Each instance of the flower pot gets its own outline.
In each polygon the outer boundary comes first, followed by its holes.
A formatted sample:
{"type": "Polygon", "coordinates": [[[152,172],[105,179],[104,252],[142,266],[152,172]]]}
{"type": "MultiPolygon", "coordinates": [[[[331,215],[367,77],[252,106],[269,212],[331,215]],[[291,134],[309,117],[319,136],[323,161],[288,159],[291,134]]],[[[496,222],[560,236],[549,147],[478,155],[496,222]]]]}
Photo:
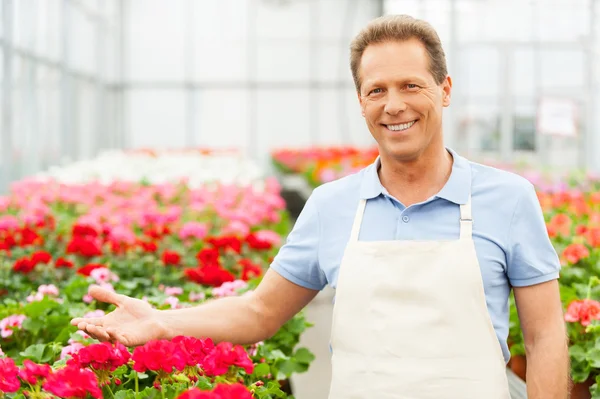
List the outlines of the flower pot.
{"type": "Polygon", "coordinates": [[[522,355],[516,355],[511,357],[509,364],[510,369],[521,379],[526,382],[526,372],[527,364],[526,357],[522,355]]]}
{"type": "Polygon", "coordinates": [[[590,388],[595,382],[593,378],[588,378],[585,382],[572,384],[570,399],[590,399],[591,397],[590,388]]]}

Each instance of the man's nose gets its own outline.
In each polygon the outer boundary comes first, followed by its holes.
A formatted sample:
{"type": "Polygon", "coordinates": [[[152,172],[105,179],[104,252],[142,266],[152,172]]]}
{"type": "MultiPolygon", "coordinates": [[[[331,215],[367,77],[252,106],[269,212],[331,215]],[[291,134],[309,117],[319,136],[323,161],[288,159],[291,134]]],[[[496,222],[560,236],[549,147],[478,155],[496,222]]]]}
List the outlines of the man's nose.
{"type": "Polygon", "coordinates": [[[398,93],[389,92],[386,103],[385,108],[385,112],[391,115],[396,115],[401,112],[406,110],[406,103],[402,95],[398,93]]]}

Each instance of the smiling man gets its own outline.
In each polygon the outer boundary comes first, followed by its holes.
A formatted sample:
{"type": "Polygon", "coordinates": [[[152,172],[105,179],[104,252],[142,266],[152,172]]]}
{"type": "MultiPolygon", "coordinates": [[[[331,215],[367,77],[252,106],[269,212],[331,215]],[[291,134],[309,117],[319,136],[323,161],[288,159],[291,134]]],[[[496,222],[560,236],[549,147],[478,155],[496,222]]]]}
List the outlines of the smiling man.
{"type": "Polygon", "coordinates": [[[560,264],[549,239],[534,187],[522,177],[468,161],[443,144],[442,110],[450,105],[452,85],[440,40],[428,23],[405,16],[386,16],[373,21],[351,43],[351,67],[364,119],[379,148],[379,159],[360,172],[316,188],[290,234],[258,288],[248,296],[220,299],[192,308],[157,312],[144,302],[95,287],[90,292],[96,299],[118,305],[116,310],[99,319],[73,319],[75,325],[102,340],[117,340],[132,347],[152,339],[188,335],[249,344],[268,338],[328,284],[336,289],[331,341],[333,366],[330,399],[510,399],[504,367],[510,356],[507,344],[510,290],[514,290],[525,341],[528,363],[527,379],[529,399],[563,399],[567,397],[568,357],[558,283],[560,264]]]}

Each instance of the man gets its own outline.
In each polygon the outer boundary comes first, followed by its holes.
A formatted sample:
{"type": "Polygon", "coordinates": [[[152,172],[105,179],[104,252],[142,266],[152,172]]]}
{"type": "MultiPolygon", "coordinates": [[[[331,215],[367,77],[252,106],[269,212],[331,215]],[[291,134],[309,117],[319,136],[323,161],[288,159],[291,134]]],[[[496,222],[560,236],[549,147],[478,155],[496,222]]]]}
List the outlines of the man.
{"type": "Polygon", "coordinates": [[[364,119],[378,144],[380,156],[375,163],[360,172],[316,189],[259,287],[249,296],[221,299],[193,308],[157,312],[144,302],[93,287],[91,294],[98,300],[117,304],[117,310],[100,319],[73,319],[74,324],[101,340],[118,340],[127,345],[139,345],[151,339],[168,338],[181,334],[251,344],[271,336],[292,316],[306,306],[327,283],[337,289],[332,329],[332,378],[330,398],[510,399],[504,367],[510,355],[507,347],[509,291],[513,286],[528,355],[528,394],[530,399],[567,398],[568,357],[558,284],[559,262],[547,234],[541,210],[533,186],[517,175],[469,162],[443,145],[442,110],[450,104],[452,81],[446,70],[445,56],[436,32],[427,23],[405,16],[389,16],[374,20],[354,40],[351,46],[351,66],[364,119]]]}

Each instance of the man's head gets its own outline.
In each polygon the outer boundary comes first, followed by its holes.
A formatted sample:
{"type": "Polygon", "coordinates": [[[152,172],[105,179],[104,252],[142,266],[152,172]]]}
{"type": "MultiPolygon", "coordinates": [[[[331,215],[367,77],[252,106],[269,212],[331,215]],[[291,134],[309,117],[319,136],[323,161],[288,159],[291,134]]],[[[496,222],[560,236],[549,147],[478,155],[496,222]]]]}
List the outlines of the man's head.
{"type": "Polygon", "coordinates": [[[413,160],[434,146],[443,147],[442,130],[442,108],[450,105],[451,80],[448,76],[444,52],[438,35],[428,23],[408,16],[386,16],[374,20],[361,31],[351,44],[351,68],[363,115],[372,134],[378,143],[382,157],[391,157],[400,160],[413,160]]]}

